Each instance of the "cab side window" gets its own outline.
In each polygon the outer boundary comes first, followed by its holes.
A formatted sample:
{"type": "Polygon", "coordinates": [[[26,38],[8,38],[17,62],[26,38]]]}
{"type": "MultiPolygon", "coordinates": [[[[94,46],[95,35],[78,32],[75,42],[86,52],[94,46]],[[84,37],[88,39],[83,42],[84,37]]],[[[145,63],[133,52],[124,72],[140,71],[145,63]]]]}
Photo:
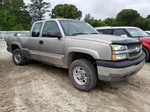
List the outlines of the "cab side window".
{"type": "Polygon", "coordinates": [[[48,32],[51,31],[55,31],[59,33],[60,33],[59,27],[58,26],[56,22],[54,21],[47,21],[47,23],[46,21],[43,29],[42,36],[43,37],[48,37],[48,32]]]}
{"type": "Polygon", "coordinates": [[[124,31],[126,30],[120,29],[115,29],[114,31],[114,35],[123,36],[127,37],[129,35],[124,31]]]}
{"type": "Polygon", "coordinates": [[[40,23],[35,23],[32,31],[32,37],[39,37],[42,25],[42,22],[38,22],[40,23]]]}
{"type": "Polygon", "coordinates": [[[102,29],[97,31],[102,34],[112,35],[113,31],[112,29],[102,29]]]}

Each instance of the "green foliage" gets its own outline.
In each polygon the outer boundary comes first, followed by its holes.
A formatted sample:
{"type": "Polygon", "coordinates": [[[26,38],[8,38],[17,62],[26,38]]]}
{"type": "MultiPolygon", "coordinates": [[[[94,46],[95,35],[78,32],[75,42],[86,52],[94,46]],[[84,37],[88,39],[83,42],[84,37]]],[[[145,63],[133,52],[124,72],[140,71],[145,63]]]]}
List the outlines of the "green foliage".
{"type": "Polygon", "coordinates": [[[85,21],[89,23],[95,20],[94,17],[89,14],[86,14],[84,18],[84,22],[85,21]]]}
{"type": "Polygon", "coordinates": [[[108,25],[109,26],[115,26],[116,24],[116,20],[113,18],[106,18],[104,21],[104,23],[108,25]]]}
{"type": "Polygon", "coordinates": [[[78,9],[76,6],[69,4],[59,4],[55,6],[53,10],[52,8],[52,11],[51,18],[60,18],[75,19],[80,19],[82,16],[82,12],[79,10],[78,9]]]}
{"type": "Polygon", "coordinates": [[[29,13],[28,11],[24,10],[25,11],[20,11],[18,12],[17,21],[16,23],[22,25],[23,29],[25,30],[29,30],[31,27],[31,22],[32,18],[29,13]]]}
{"type": "Polygon", "coordinates": [[[3,0],[0,4],[0,30],[7,30],[5,31],[12,30],[29,30],[29,28],[31,25],[31,18],[28,11],[26,9],[25,2],[24,4],[23,0],[3,0]]]}
{"type": "Polygon", "coordinates": [[[0,30],[7,30],[5,31],[10,30],[12,30],[12,27],[15,26],[15,16],[13,15],[11,15],[11,13],[3,11],[5,10],[0,10],[0,30]]]}
{"type": "Polygon", "coordinates": [[[139,18],[138,22],[138,26],[136,26],[144,30],[150,30],[150,19],[144,18],[139,18]]]}
{"type": "Polygon", "coordinates": [[[106,18],[106,19],[102,21],[103,20],[97,20],[89,14],[86,15],[84,19],[84,20],[90,24],[95,27],[100,26],[107,26],[105,25],[110,26],[133,26],[138,27],[144,30],[150,30],[150,15],[149,15],[145,18],[141,17],[139,13],[135,10],[131,9],[124,9],[118,13],[116,18],[106,18]]]}
{"type": "Polygon", "coordinates": [[[124,9],[120,12],[119,12],[116,18],[116,25],[119,26],[133,26],[138,27],[144,30],[150,30],[150,19],[149,21],[150,15],[146,16],[148,17],[146,18],[141,17],[139,13],[135,10],[131,9],[124,9]]]}
{"type": "Polygon", "coordinates": [[[148,14],[147,19],[150,19],[150,15],[149,16],[148,14]]]}
{"type": "Polygon", "coordinates": [[[89,14],[85,15],[84,21],[85,21],[90,24],[94,27],[102,26],[106,26],[105,22],[101,21],[103,20],[98,20],[93,17],[89,14]]]}
{"type": "MultiPolygon", "coordinates": [[[[50,3],[44,2],[44,0],[31,0],[31,4],[28,4],[28,6],[26,6],[23,0],[0,0],[0,30],[29,30],[31,26],[31,23],[35,21],[44,19],[44,14],[48,12],[50,13],[50,10],[49,9],[51,5],[50,3]]],[[[118,13],[116,17],[117,18],[107,18],[104,20],[96,19],[92,16],[89,14],[85,15],[84,20],[90,24],[94,27],[105,26],[134,26],[139,27],[144,30],[150,30],[150,15],[149,15],[145,18],[141,17],[141,16],[136,10],[130,9],[124,9],[118,13]]],[[[60,18],[77,19],[81,19],[82,15],[82,13],[76,6],[69,4],[58,4],[52,9],[51,14],[50,14],[51,18],[60,18]]]]}
{"type": "Polygon", "coordinates": [[[31,0],[31,4],[28,5],[30,14],[31,14],[32,18],[32,22],[33,22],[44,19],[44,14],[48,12],[50,12],[49,9],[51,6],[51,4],[43,1],[44,0],[31,0]]]}
{"type": "Polygon", "coordinates": [[[137,24],[138,19],[140,18],[140,14],[135,10],[131,9],[124,9],[120,12],[119,12],[116,18],[116,22],[117,21],[119,25],[129,26],[133,26],[137,24]]]}

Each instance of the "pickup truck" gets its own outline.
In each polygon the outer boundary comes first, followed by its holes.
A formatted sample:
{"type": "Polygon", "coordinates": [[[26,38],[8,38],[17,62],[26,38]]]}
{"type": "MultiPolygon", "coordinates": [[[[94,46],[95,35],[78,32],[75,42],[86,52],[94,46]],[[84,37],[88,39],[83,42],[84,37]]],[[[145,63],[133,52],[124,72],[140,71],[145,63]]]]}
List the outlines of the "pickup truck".
{"type": "Polygon", "coordinates": [[[145,61],[145,56],[142,52],[142,48],[141,41],[137,39],[123,38],[119,38],[115,36],[109,35],[102,35],[97,32],[94,28],[87,23],[83,21],[68,19],[52,19],[48,20],[39,21],[34,23],[31,29],[31,36],[27,37],[12,36],[7,38],[7,50],[12,53],[13,62],[17,65],[24,65],[27,61],[32,59],[52,65],[63,68],[69,69],[69,77],[74,87],[82,91],[89,91],[93,89],[97,84],[98,80],[107,81],[120,81],[126,79],[131,76],[136,74],[144,65],[145,61]]]}

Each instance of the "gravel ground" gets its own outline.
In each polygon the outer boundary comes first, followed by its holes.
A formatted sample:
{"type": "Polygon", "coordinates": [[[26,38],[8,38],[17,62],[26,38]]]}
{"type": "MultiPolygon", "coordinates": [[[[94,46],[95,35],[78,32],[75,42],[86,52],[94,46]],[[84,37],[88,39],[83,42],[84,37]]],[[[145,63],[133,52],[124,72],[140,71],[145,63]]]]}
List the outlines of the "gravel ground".
{"type": "Polygon", "coordinates": [[[24,66],[18,66],[14,65],[11,58],[11,54],[6,51],[6,46],[4,41],[0,41],[0,112],[150,112],[150,63],[146,63],[143,69],[136,75],[125,81],[117,83],[113,83],[99,82],[98,86],[93,91],[87,92],[81,92],[74,88],[68,78],[68,72],[67,70],[54,67],[36,62],[33,61],[28,64],[24,66]]]}

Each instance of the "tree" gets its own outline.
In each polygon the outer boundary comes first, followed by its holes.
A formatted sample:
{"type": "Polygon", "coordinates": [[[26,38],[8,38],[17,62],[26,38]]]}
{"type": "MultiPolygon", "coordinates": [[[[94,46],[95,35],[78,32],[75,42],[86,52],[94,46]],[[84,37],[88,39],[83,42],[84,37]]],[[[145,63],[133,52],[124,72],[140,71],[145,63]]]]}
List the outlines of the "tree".
{"type": "MultiPolygon", "coordinates": [[[[21,25],[24,30],[29,30],[31,28],[31,24],[32,18],[27,10],[22,11],[21,9],[18,13],[17,19],[18,18],[16,22],[17,22],[18,25],[21,25]]],[[[19,27],[18,26],[18,28],[19,28],[19,27]]]]}
{"type": "Polygon", "coordinates": [[[30,14],[31,14],[32,18],[32,22],[33,22],[44,19],[45,16],[44,15],[45,13],[50,12],[49,9],[51,6],[51,4],[43,1],[44,0],[31,0],[31,4],[28,5],[30,14]]]}
{"type": "Polygon", "coordinates": [[[149,16],[148,14],[147,19],[150,19],[150,15],[149,16]]]}
{"type": "Polygon", "coordinates": [[[53,10],[52,8],[52,11],[51,18],[60,18],[75,19],[80,19],[82,16],[82,12],[79,10],[78,9],[76,6],[69,4],[59,4],[55,6],[53,10]]]}
{"type": "Polygon", "coordinates": [[[84,18],[84,21],[88,22],[88,23],[94,20],[94,17],[89,14],[86,14],[84,18]]]}
{"type": "Polygon", "coordinates": [[[144,30],[150,30],[150,19],[144,18],[140,17],[142,18],[139,18],[137,23],[138,23],[136,27],[138,27],[144,30]]]}
{"type": "Polygon", "coordinates": [[[116,22],[114,18],[106,18],[103,22],[105,23],[109,26],[115,26],[116,24],[116,22]]]}
{"type": "Polygon", "coordinates": [[[29,30],[30,24],[31,26],[31,18],[28,11],[26,9],[25,2],[24,4],[23,0],[2,0],[2,2],[0,4],[0,30],[29,30]],[[19,26],[21,27],[16,27],[19,26]]]}
{"type": "Polygon", "coordinates": [[[14,15],[10,15],[12,14],[8,12],[7,13],[3,10],[0,10],[0,29],[1,31],[5,31],[12,30],[13,26],[15,26],[15,16],[14,15]]]}
{"type": "Polygon", "coordinates": [[[94,17],[89,14],[86,14],[84,20],[85,21],[93,26],[93,27],[106,26],[106,25],[102,20],[98,20],[94,18],[94,17]]]}
{"type": "Polygon", "coordinates": [[[130,9],[123,9],[123,10],[119,12],[116,18],[117,23],[119,24],[117,25],[129,26],[133,26],[137,24],[136,22],[137,22],[140,17],[140,15],[136,10],[130,9]]]}

